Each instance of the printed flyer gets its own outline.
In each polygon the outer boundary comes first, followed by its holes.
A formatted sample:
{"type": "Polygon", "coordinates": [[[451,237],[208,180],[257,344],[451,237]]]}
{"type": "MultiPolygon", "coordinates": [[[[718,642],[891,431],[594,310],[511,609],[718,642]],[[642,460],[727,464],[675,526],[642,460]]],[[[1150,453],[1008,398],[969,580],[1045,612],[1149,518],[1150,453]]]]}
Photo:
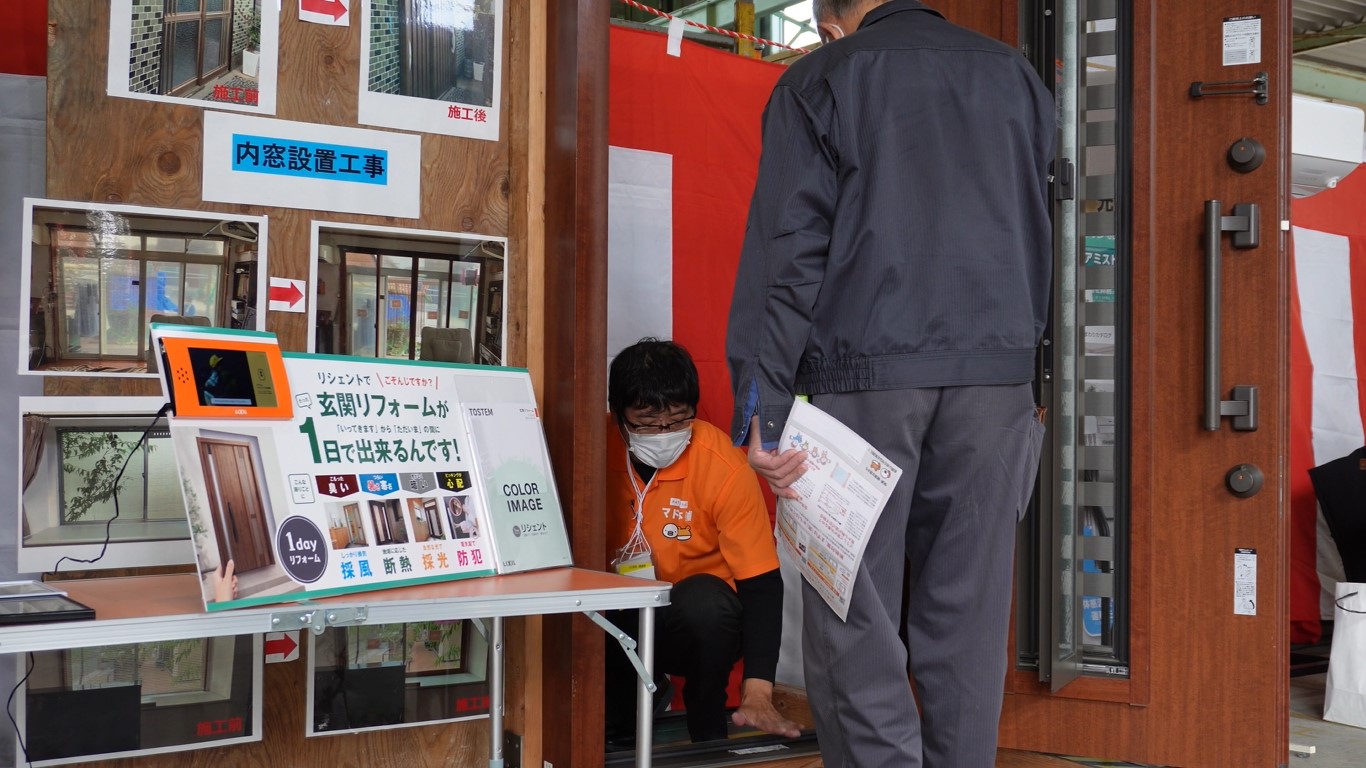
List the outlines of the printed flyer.
{"type": "Polygon", "coordinates": [[[813,405],[799,399],[795,400],[780,442],[780,449],[801,449],[808,454],[805,473],[790,487],[800,495],[797,499],[779,499],[776,532],[778,542],[807,581],[842,620],[846,620],[854,580],[865,549],[877,521],[901,475],[901,470],[845,425],[813,405]]]}
{"type": "MultiPolygon", "coordinates": [[[[567,537],[529,376],[519,369],[284,353],[285,382],[273,382],[272,390],[290,397],[291,417],[172,417],[170,425],[208,611],[405,585],[572,564],[567,537]]],[[[232,335],[187,334],[206,349],[188,359],[218,360],[218,388],[239,373],[225,366],[233,359],[209,348],[232,346],[232,335]]],[[[195,368],[196,383],[206,373],[195,368]]]]}

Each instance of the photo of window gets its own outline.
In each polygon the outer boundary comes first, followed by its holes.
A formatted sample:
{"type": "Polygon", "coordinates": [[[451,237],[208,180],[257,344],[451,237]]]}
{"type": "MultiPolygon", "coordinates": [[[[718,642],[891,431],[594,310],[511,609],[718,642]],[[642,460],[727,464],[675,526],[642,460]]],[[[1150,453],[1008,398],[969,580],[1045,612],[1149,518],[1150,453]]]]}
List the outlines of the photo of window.
{"type": "Polygon", "coordinates": [[[34,652],[31,661],[18,656],[19,677],[24,678],[28,662],[32,665],[17,696],[17,721],[28,751],[26,764],[53,765],[179,751],[257,741],[261,738],[261,682],[263,658],[261,635],[242,635],[34,652]]]}
{"type": "Polygon", "coordinates": [[[332,628],[311,638],[309,712],[310,735],[450,721],[487,715],[488,711],[488,644],[483,621],[455,620],[332,628]]]}
{"type": "Polygon", "coordinates": [[[361,28],[368,32],[362,35],[359,116],[360,123],[491,140],[497,140],[501,99],[503,0],[364,0],[361,28]]]}
{"type": "Polygon", "coordinates": [[[251,277],[265,267],[266,219],[262,217],[26,199],[25,212],[32,236],[24,240],[21,298],[20,331],[29,343],[20,345],[19,373],[58,376],[141,376],[157,374],[161,366],[148,336],[151,323],[258,329],[265,316],[254,311],[261,299],[251,277]]]}
{"type": "Polygon", "coordinates": [[[311,339],[313,352],[393,359],[417,359],[444,362],[503,365],[503,304],[502,279],[506,248],[505,239],[427,231],[334,224],[314,221],[312,236],[314,254],[309,283],[314,289],[311,339]]]}
{"type": "Polygon", "coordinates": [[[90,560],[100,553],[107,535],[110,542],[102,558],[86,568],[119,568],[192,563],[194,558],[175,454],[165,422],[151,425],[164,399],[157,397],[96,398],[92,397],[20,398],[18,433],[22,436],[23,464],[18,499],[20,514],[18,553],[18,572],[49,572],[63,556],[90,560]]]}
{"type": "Polygon", "coordinates": [[[267,114],[275,113],[278,4],[261,0],[111,0],[107,91],[111,96],[182,103],[267,114]]]}

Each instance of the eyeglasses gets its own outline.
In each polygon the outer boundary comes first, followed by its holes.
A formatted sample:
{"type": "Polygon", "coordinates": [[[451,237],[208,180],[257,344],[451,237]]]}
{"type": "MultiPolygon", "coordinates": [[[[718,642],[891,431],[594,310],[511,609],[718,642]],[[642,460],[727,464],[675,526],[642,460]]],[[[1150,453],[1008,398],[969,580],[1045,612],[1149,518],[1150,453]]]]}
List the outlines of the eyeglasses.
{"type": "Polygon", "coordinates": [[[696,414],[664,424],[637,424],[624,419],[623,420],[627,430],[633,433],[646,435],[671,433],[682,429],[695,420],[696,414]]]}

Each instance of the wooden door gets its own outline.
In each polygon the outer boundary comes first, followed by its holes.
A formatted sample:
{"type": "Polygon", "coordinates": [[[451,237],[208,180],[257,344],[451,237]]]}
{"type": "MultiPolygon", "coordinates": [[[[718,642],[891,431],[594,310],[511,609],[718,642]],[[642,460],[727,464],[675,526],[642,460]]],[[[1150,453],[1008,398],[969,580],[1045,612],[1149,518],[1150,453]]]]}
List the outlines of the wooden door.
{"type": "Polygon", "coordinates": [[[344,510],[347,522],[349,533],[349,542],[347,546],[366,545],[365,536],[363,527],[360,516],[359,505],[353,503],[344,505],[344,510]]]}
{"type": "Polygon", "coordinates": [[[373,500],[369,502],[372,519],[376,534],[376,544],[382,544],[394,543],[391,531],[389,518],[383,502],[373,500]]]}
{"type": "Polygon", "coordinates": [[[273,564],[274,560],[270,543],[270,534],[252,457],[251,445],[244,443],[200,438],[198,442],[202,463],[206,470],[206,482],[210,490],[209,499],[221,562],[233,561],[236,573],[240,574],[273,564]]]}
{"type": "Polygon", "coordinates": [[[470,58],[466,31],[472,27],[455,25],[472,21],[463,19],[450,8],[440,8],[422,0],[405,0],[402,10],[403,23],[400,28],[400,60],[404,95],[447,101],[470,101],[458,92],[459,80],[469,66],[470,58]]]}
{"type": "MultiPolygon", "coordinates": [[[[1105,0],[944,0],[933,4],[951,19],[1022,47],[1060,82],[1077,77],[1076,99],[1113,118],[1081,118],[1073,163],[1081,170],[1088,161],[1086,141],[1116,145],[1116,161],[1108,187],[1083,172],[1074,187],[1072,229],[1074,252],[1058,257],[1082,259],[1088,216],[1115,210],[1116,293],[1123,297],[1112,331],[1128,353],[1114,366],[1117,473],[1101,495],[1127,508],[1126,522],[1108,538],[1105,557],[1124,558],[1122,573],[1082,573],[1100,550],[1087,550],[1080,518],[1057,518],[1058,480],[1044,476],[1036,515],[1065,523],[1051,534],[1058,562],[1044,562],[1039,593],[1017,580],[1017,625],[1032,620],[1055,647],[1043,643],[1037,668],[1017,652],[1017,668],[1007,677],[1000,746],[1174,766],[1279,766],[1288,762],[1288,510],[1284,498],[1287,447],[1286,221],[1288,217],[1289,55],[1290,5],[1283,0],[1176,2],[1105,0]],[[1056,604],[1046,594],[1051,582],[1086,583],[1089,577],[1122,606],[1123,664],[1109,669],[1056,650],[1080,624],[1087,586],[1066,590],[1056,604]],[[1109,48],[1123,70],[1114,88],[1097,87],[1060,64],[1065,44],[1109,48]],[[1240,385],[1256,386],[1256,430],[1217,414],[1240,385]],[[1261,491],[1242,499],[1227,486],[1231,469],[1252,466],[1264,476],[1261,491]],[[1264,163],[1237,171],[1229,161],[1230,148],[1251,149],[1250,138],[1265,149],[1264,163]],[[1030,35],[1031,28],[1056,24],[1053,51],[1030,35]],[[1206,357],[1219,372],[1210,417],[1206,357]],[[1206,326],[1216,284],[1220,336],[1206,326]],[[1248,224],[1258,243],[1235,243],[1234,229],[1248,224]],[[1210,245],[1216,247],[1217,279],[1207,281],[1210,245]],[[1078,21],[1064,43],[1062,29],[1068,18],[1078,21]],[[1237,204],[1257,206],[1251,221],[1237,204]]],[[[1062,434],[1082,427],[1052,424],[1055,452],[1062,434]]],[[[1018,626],[1012,651],[1033,629],[1018,626]]],[[[1086,354],[1081,338],[1072,338],[1078,356],[1086,354]]]]}

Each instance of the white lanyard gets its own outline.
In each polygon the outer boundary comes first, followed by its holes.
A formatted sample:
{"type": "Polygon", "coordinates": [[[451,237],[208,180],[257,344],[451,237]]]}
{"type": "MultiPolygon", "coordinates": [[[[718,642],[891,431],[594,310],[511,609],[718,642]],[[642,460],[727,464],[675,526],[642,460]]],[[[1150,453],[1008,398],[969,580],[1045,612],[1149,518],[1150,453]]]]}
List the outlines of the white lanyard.
{"type": "Polygon", "coordinates": [[[625,456],[627,473],[632,485],[635,496],[635,503],[633,507],[635,519],[634,531],[621,551],[632,555],[650,552],[650,547],[643,534],[642,526],[643,522],[643,506],[646,495],[659,471],[655,472],[642,488],[639,483],[636,472],[632,464],[628,450],[625,456]]]}

